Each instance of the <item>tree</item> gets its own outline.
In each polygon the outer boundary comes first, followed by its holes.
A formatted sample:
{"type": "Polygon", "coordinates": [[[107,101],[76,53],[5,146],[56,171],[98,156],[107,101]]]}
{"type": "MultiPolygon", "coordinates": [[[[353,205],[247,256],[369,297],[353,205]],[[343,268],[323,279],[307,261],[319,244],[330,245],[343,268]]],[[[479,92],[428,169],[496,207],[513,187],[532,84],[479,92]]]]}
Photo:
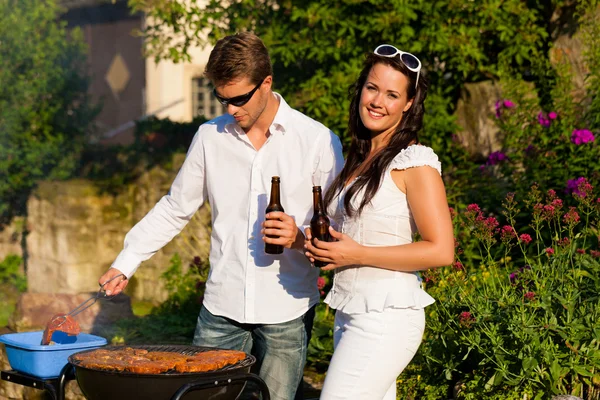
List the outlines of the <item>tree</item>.
{"type": "Polygon", "coordinates": [[[0,227],[16,215],[24,215],[27,198],[38,180],[46,178],[63,178],[68,176],[76,164],[78,154],[85,142],[93,120],[99,109],[90,102],[87,92],[89,81],[85,73],[86,49],[81,32],[76,29],[68,31],[65,23],[59,21],[60,10],[54,0],[0,0],[0,126],[0,227]]]}
{"type": "MultiPolygon", "coordinates": [[[[496,77],[498,60],[505,59],[518,66],[526,67],[530,59],[538,57],[548,38],[547,21],[543,20],[541,11],[522,0],[491,0],[469,1],[445,0],[342,0],[334,2],[327,0],[212,0],[201,6],[198,1],[175,0],[128,0],[131,7],[148,13],[150,22],[143,33],[147,40],[147,51],[157,59],[187,60],[190,46],[212,43],[227,34],[243,30],[252,30],[262,37],[269,48],[273,59],[276,85],[292,104],[341,134],[345,131],[348,105],[347,88],[357,76],[364,54],[382,43],[390,43],[405,51],[412,52],[420,57],[431,83],[427,129],[434,131],[439,138],[449,137],[454,125],[451,117],[454,101],[463,83],[496,77]]],[[[565,1],[553,1],[552,6],[557,7],[565,1]]]]}

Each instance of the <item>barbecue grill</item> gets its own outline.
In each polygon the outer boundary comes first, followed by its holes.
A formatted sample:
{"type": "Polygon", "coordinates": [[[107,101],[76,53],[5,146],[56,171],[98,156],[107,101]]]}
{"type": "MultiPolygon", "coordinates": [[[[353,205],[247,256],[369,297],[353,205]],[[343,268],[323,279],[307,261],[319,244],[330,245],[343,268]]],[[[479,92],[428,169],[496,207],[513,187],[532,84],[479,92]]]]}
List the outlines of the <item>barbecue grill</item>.
{"type": "MultiPolygon", "coordinates": [[[[73,379],[71,368],[83,393],[88,400],[121,400],[142,399],[165,400],[191,400],[195,399],[212,400],[235,400],[243,389],[246,382],[251,381],[257,384],[264,400],[270,400],[269,391],[264,381],[254,374],[249,373],[251,367],[256,361],[255,357],[250,355],[235,364],[229,365],[217,370],[197,373],[180,373],[173,370],[158,374],[141,374],[124,371],[108,371],[81,366],[74,358],[75,354],[87,353],[96,349],[73,354],[69,358],[70,364],[66,366],[60,378],[62,388],[64,384],[64,379],[73,379]]],[[[206,351],[219,349],[208,347],[177,345],[131,345],[129,346],[107,346],[102,348],[109,350],[119,350],[127,347],[151,351],[172,352],[191,356],[206,351]]],[[[61,400],[62,390],[59,390],[58,400],[61,400]]],[[[13,377],[13,382],[23,384],[27,383],[15,381],[13,377]]]]}

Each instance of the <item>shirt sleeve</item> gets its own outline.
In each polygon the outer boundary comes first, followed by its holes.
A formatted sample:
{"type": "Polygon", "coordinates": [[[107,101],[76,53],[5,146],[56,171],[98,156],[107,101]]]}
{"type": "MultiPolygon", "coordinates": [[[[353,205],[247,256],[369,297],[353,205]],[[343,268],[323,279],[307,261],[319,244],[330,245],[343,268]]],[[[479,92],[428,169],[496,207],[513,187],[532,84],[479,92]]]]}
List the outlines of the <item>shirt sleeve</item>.
{"type": "Polygon", "coordinates": [[[148,259],[180,233],[207,198],[205,176],[204,150],[201,136],[202,126],[194,138],[181,168],[172,184],[169,192],[159,200],[157,204],[127,234],[124,241],[124,248],[110,267],[120,270],[129,278],[132,276],[142,262],[148,259]]]}

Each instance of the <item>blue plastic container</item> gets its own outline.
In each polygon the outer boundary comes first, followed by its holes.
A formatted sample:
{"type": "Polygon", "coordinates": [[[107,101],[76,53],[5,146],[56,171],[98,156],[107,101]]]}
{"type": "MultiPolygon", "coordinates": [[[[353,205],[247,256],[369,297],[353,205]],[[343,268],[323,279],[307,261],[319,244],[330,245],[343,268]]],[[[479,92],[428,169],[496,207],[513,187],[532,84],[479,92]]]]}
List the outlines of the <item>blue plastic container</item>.
{"type": "Polygon", "coordinates": [[[54,332],[52,339],[55,344],[49,345],[40,345],[42,338],[43,331],[17,333],[0,335],[0,342],[5,344],[8,361],[11,367],[17,371],[44,379],[55,378],[59,376],[62,369],[68,362],[68,356],[77,352],[100,347],[107,344],[107,339],[98,336],[82,333],[76,336],[69,336],[60,331],[54,332]]]}

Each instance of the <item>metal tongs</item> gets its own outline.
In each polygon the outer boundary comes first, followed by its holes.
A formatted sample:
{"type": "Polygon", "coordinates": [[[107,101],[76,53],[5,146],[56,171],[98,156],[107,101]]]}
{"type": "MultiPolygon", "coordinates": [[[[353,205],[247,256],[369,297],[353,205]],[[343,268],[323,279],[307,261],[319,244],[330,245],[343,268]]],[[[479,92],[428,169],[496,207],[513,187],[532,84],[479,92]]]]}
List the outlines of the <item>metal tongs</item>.
{"type": "Polygon", "coordinates": [[[86,300],[69,312],[68,314],[56,316],[52,319],[51,323],[59,319],[63,319],[55,326],[58,328],[63,325],[66,321],[68,316],[74,317],[88,308],[95,304],[97,300],[101,298],[106,299],[111,299],[117,295],[106,295],[104,288],[105,285],[117,278],[122,276],[126,278],[125,274],[121,273],[113,277],[100,285],[100,288],[97,293],[86,300]]]}

